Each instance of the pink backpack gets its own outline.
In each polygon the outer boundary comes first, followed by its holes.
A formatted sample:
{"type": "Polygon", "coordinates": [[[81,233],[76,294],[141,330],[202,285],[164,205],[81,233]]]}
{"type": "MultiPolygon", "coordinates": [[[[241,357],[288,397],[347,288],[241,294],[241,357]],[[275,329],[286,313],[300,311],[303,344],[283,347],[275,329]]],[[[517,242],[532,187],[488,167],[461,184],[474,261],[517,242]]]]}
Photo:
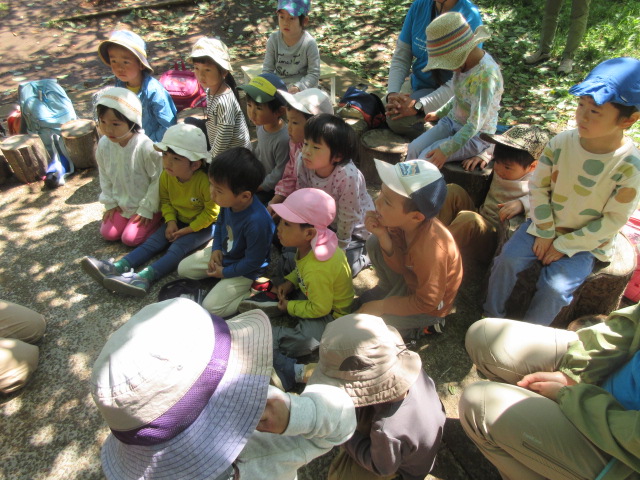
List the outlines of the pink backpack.
{"type": "Polygon", "coordinates": [[[205,92],[199,84],[193,71],[187,69],[183,60],[175,61],[174,68],[162,74],[159,80],[160,82],[168,92],[172,98],[178,111],[188,108],[201,107],[206,107],[206,96],[205,92]]]}
{"type": "Polygon", "coordinates": [[[640,302],[640,210],[636,210],[625,225],[621,229],[622,233],[626,235],[633,245],[636,250],[637,260],[637,267],[623,295],[633,302],[640,302]]]}

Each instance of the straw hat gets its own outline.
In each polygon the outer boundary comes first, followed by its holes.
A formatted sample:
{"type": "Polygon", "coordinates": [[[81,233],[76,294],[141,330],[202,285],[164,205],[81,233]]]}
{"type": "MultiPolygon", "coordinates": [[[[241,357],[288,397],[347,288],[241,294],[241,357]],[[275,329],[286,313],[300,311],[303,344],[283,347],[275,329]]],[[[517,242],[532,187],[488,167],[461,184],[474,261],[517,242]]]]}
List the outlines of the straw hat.
{"type": "Polygon", "coordinates": [[[474,47],[490,38],[490,31],[483,25],[479,26],[474,34],[462,14],[458,12],[447,12],[433,20],[426,29],[428,64],[422,71],[427,71],[435,69],[454,70],[461,67],[474,47]]]}

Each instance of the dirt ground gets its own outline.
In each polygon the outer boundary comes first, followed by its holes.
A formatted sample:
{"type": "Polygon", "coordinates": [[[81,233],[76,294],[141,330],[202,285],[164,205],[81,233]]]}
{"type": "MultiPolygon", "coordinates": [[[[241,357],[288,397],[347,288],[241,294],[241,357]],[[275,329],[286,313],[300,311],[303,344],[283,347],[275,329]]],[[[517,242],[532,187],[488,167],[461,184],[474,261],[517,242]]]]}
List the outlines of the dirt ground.
{"type": "MultiPolygon", "coordinates": [[[[0,187],[0,259],[0,298],[23,304],[43,313],[48,321],[48,332],[40,344],[41,353],[40,366],[30,384],[19,393],[0,398],[0,479],[101,479],[99,448],[109,432],[91,401],[87,384],[93,362],[109,335],[144,305],[155,300],[160,284],[144,299],[123,298],[97,287],[81,270],[78,263],[85,254],[103,258],[118,257],[124,253],[122,245],[106,243],[97,233],[102,207],[97,201],[99,186],[96,170],[83,170],[71,177],[66,185],[50,192],[39,184],[21,185],[14,177],[0,187]]],[[[148,41],[151,62],[159,72],[169,68],[176,57],[185,55],[198,36],[220,33],[225,42],[244,31],[251,41],[237,49],[253,49],[258,56],[274,20],[260,10],[264,7],[238,1],[234,8],[219,2],[214,12],[200,13],[196,4],[166,10],[154,9],[157,20],[126,15],[111,15],[82,22],[82,27],[64,29],[50,28],[49,20],[89,11],[146,2],[95,0],[91,2],[12,0],[8,11],[0,9],[0,117],[4,120],[17,101],[17,85],[22,81],[56,77],[73,99],[79,117],[90,118],[90,97],[96,90],[114,81],[109,69],[100,62],[96,54],[97,45],[115,28],[145,29],[149,31],[178,17],[196,15],[189,29],[181,36],[148,41]],[[253,26],[247,34],[246,25],[253,26]]],[[[457,300],[457,312],[448,317],[445,334],[427,337],[413,346],[420,354],[426,371],[434,378],[448,418],[443,445],[431,478],[454,480],[469,478],[481,480],[498,478],[496,471],[487,463],[461,431],[456,405],[464,385],[479,379],[464,349],[464,334],[471,323],[479,318],[484,270],[470,264],[457,300]]],[[[300,480],[323,479],[331,454],[314,461],[300,472],[300,480]]],[[[370,270],[358,275],[355,283],[359,292],[375,283],[375,273],[370,270]]]]}

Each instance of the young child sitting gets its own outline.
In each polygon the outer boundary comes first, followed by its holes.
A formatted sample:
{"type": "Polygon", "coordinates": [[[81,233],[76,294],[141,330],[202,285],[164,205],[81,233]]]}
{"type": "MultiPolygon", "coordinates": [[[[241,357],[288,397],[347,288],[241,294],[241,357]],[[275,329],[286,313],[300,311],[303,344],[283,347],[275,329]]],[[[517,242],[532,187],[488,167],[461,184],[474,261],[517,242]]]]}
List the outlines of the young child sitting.
{"type": "Polygon", "coordinates": [[[99,233],[107,240],[112,241],[122,240],[125,245],[136,246],[144,242],[160,225],[162,216],[159,210],[159,200],[158,181],[162,168],[161,157],[153,147],[153,142],[141,131],[142,117],[142,106],[137,96],[129,90],[118,87],[113,87],[102,92],[98,98],[96,107],[100,130],[103,135],[99,141],[96,153],[101,191],[99,199],[105,208],[99,233]]]}
{"type": "Polygon", "coordinates": [[[436,217],[445,199],[447,186],[437,167],[424,160],[412,160],[393,165],[375,159],[377,171],[382,181],[381,192],[376,201],[376,211],[367,212],[366,227],[373,234],[367,242],[367,249],[380,281],[378,287],[386,298],[365,302],[357,312],[381,316],[388,325],[394,325],[405,338],[425,333],[441,332],[446,316],[452,308],[463,274],[461,258],[454,239],[446,228],[436,217]]]}
{"type": "Polygon", "coordinates": [[[289,149],[289,137],[286,124],[282,118],[286,111],[283,102],[277,97],[276,92],[280,90],[285,91],[287,86],[275,75],[271,74],[262,74],[253,78],[248,84],[240,86],[247,93],[247,113],[249,118],[256,126],[257,144],[254,149],[254,153],[265,167],[266,175],[256,195],[265,206],[274,195],[274,188],[281,179],[288,159],[289,149]]]}
{"type": "Polygon", "coordinates": [[[304,28],[308,23],[309,19],[310,0],[278,0],[277,13],[279,30],[272,33],[267,42],[265,58],[263,65],[263,73],[270,73],[278,75],[286,84],[289,92],[294,93],[310,88],[318,86],[320,71],[320,57],[318,47],[315,40],[304,28]]]}
{"type": "Polygon", "coordinates": [[[613,252],[615,236],[637,207],[640,196],[640,153],[631,139],[625,137],[624,130],[632,126],[640,117],[640,60],[632,58],[617,58],[603,62],[592,70],[584,81],[570,89],[570,93],[580,98],[576,112],[577,129],[562,132],[551,140],[540,159],[530,182],[530,218],[517,230],[494,260],[484,309],[486,316],[504,318],[506,314],[505,307],[516,282],[517,274],[539,260],[543,267],[536,285],[537,289],[523,320],[548,326],[563,307],[571,303],[573,293],[592,271],[595,260],[609,261],[613,252]]]}
{"type": "Polygon", "coordinates": [[[351,273],[344,251],[338,248],[338,240],[335,233],[328,228],[335,216],[336,209],[334,199],[324,191],[311,188],[296,190],[282,203],[273,205],[274,212],[281,218],[277,230],[278,238],[283,246],[296,249],[295,267],[285,278],[285,282],[275,287],[277,301],[265,302],[248,299],[241,304],[240,312],[259,308],[271,316],[278,316],[285,313],[295,318],[296,324],[295,328],[280,326],[274,327],[274,349],[290,357],[300,357],[309,354],[317,349],[326,325],[335,319],[350,312],[354,294],[351,273]]]}
{"type": "Polygon", "coordinates": [[[111,33],[109,39],[100,43],[98,50],[99,57],[106,65],[110,67],[117,78],[115,86],[127,88],[137,95],[142,105],[143,111],[142,117],[144,133],[154,142],[159,142],[168,128],[176,123],[176,108],[170,95],[157,79],[152,76],[153,70],[147,59],[145,41],[132,31],[120,30],[111,33]]]}
{"type": "Polygon", "coordinates": [[[166,131],[162,141],[154,146],[161,152],[164,169],[159,178],[159,190],[161,209],[165,223],[143,243],[123,258],[115,262],[88,257],[83,257],[82,266],[86,272],[107,289],[123,294],[141,297],[147,294],[152,283],[169,274],[177,267],[180,261],[192,251],[209,241],[213,236],[215,220],[219,209],[211,198],[206,173],[200,168],[207,157],[205,135],[195,126],[182,123],[171,127],[166,131]],[[138,273],[134,273],[134,269],[166,250],[165,254],[138,273]]]}
{"type": "Polygon", "coordinates": [[[496,248],[497,230],[500,223],[523,213],[527,215],[529,210],[528,183],[539,157],[550,139],[547,133],[536,127],[528,125],[519,125],[511,128],[502,135],[494,135],[482,134],[482,138],[494,144],[493,159],[493,178],[485,200],[477,213],[473,200],[464,188],[456,184],[447,184],[447,195],[443,206],[437,218],[449,229],[464,257],[488,264],[493,257],[496,248]]]}
{"type": "Polygon", "coordinates": [[[296,188],[297,176],[297,166],[303,145],[304,137],[304,128],[307,122],[312,116],[323,113],[334,114],[333,107],[328,95],[320,89],[312,88],[294,94],[278,91],[275,95],[280,97],[286,105],[289,140],[289,159],[285,166],[281,180],[276,184],[274,197],[269,201],[268,210],[273,214],[272,205],[283,202],[296,188]]]}
{"type": "Polygon", "coordinates": [[[428,112],[424,121],[438,121],[437,125],[411,142],[408,148],[407,159],[427,159],[440,168],[447,162],[463,160],[479,154],[488,148],[489,144],[478,137],[481,132],[492,134],[496,131],[499,106],[503,90],[503,81],[499,67],[492,57],[477,45],[491,37],[485,26],[478,27],[475,34],[459,12],[447,12],[433,20],[426,30],[429,61],[424,70],[441,69],[454,71],[453,82],[454,96],[436,112],[428,112]]]}
{"type": "Polygon", "coordinates": [[[238,101],[238,94],[227,47],[224,43],[217,39],[204,37],[198,40],[192,49],[190,58],[194,65],[194,72],[199,83],[207,92],[207,117],[204,122],[189,118],[184,121],[199,126],[205,133],[207,137],[207,147],[210,152],[210,160],[228,149],[239,146],[251,149],[250,137],[244,116],[238,101]]]}
{"type": "Polygon", "coordinates": [[[370,263],[366,254],[365,241],[370,235],[364,225],[365,212],[373,209],[373,202],[366,189],[365,179],[352,160],[357,155],[358,149],[357,139],[354,131],[342,118],[328,114],[319,114],[308,120],[304,127],[305,137],[301,158],[298,168],[296,188],[318,188],[330,194],[336,202],[337,214],[331,228],[336,232],[340,246],[345,252],[354,277],[370,263]]]}
{"type": "Polygon", "coordinates": [[[340,453],[332,460],[328,480],[377,480],[384,479],[423,480],[432,469],[442,438],[446,415],[433,381],[423,370],[420,356],[415,352],[408,350],[396,329],[386,325],[381,318],[362,314],[351,314],[335,320],[327,326],[321,342],[319,362],[309,380],[308,385],[328,385],[343,389],[351,398],[356,408],[357,427],[354,435],[341,446],[340,453]]]}
{"type": "Polygon", "coordinates": [[[268,384],[272,368],[271,333],[268,317],[261,311],[248,312],[227,321],[211,315],[193,301],[181,297],[145,306],[110,336],[93,367],[90,383],[92,398],[111,431],[101,448],[102,467],[107,480],[154,478],[204,480],[260,479],[294,480],[300,467],[345,441],[353,434],[356,422],[353,402],[343,390],[329,385],[309,385],[301,395],[287,394],[268,384]]]}
{"type": "Polygon", "coordinates": [[[252,282],[262,274],[269,262],[270,248],[275,227],[270,215],[255,194],[265,175],[264,168],[258,159],[248,150],[242,147],[235,147],[214,158],[209,168],[209,180],[212,199],[221,207],[216,226],[216,233],[212,246],[196,252],[181,262],[177,270],[180,276],[196,280],[209,277],[220,279],[203,301],[202,306],[212,313],[225,318],[237,313],[240,302],[249,296],[252,282]]]}

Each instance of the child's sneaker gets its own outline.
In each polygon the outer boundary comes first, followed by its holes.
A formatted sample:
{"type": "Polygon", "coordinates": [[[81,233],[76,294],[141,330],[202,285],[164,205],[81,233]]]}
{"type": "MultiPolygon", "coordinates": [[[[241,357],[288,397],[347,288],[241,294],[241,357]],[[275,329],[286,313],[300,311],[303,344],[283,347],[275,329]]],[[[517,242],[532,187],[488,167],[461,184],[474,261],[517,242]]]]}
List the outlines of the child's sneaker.
{"type": "Polygon", "coordinates": [[[85,256],[81,262],[81,266],[86,273],[88,274],[100,284],[104,285],[105,278],[109,276],[118,275],[119,273],[113,263],[114,259],[113,258],[107,261],[94,258],[96,257],[85,256]]]}
{"type": "Polygon", "coordinates": [[[296,360],[288,357],[276,350],[273,357],[273,371],[271,377],[271,384],[284,391],[287,392],[293,389],[296,385],[295,372],[295,367],[296,360]]]}
{"type": "Polygon", "coordinates": [[[443,318],[440,322],[429,326],[424,328],[422,333],[425,335],[438,334],[442,334],[444,330],[445,323],[445,319],[443,318]]]}
{"type": "Polygon", "coordinates": [[[264,277],[260,277],[253,282],[251,286],[251,293],[256,294],[263,292],[270,292],[273,287],[273,284],[270,279],[264,277]]]}
{"type": "Polygon", "coordinates": [[[255,309],[259,309],[269,316],[277,316],[282,314],[278,307],[278,298],[276,294],[272,292],[261,292],[241,302],[238,308],[240,313],[255,309]]]}
{"type": "Polygon", "coordinates": [[[116,275],[108,276],[104,281],[103,286],[108,289],[118,293],[138,297],[142,297],[147,294],[150,288],[150,284],[149,280],[137,274],[132,270],[130,272],[126,272],[121,275],[116,275]]]}

